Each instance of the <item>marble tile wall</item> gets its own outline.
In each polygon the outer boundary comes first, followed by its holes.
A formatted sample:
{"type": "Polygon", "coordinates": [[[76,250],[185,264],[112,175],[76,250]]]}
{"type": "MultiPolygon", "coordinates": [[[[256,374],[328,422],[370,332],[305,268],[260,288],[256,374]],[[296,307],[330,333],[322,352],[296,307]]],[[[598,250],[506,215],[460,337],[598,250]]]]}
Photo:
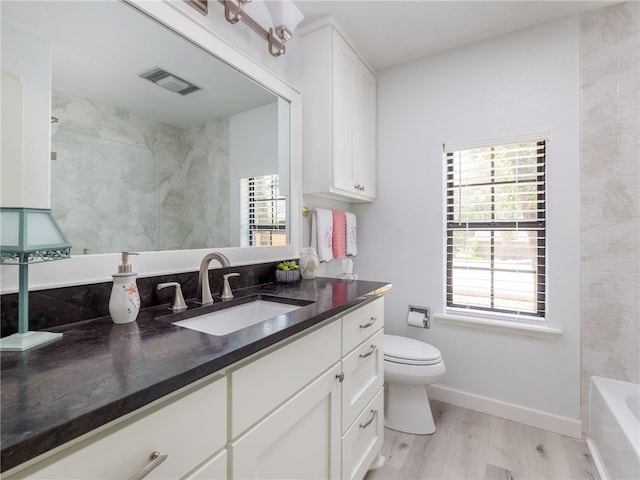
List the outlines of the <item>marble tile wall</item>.
{"type": "Polygon", "coordinates": [[[589,379],[593,375],[640,383],[640,2],[632,1],[588,12],[581,16],[582,148],[581,173],[582,205],[582,404],[583,432],[587,433],[589,422],[589,379]]]}
{"type": "Polygon", "coordinates": [[[107,106],[79,97],[54,91],[51,114],[60,121],[52,125],[52,148],[57,158],[52,164],[52,210],[73,245],[72,254],[112,252],[127,249],[135,251],[229,246],[230,237],[229,132],[229,120],[225,119],[183,129],[152,121],[131,112],[107,106]]]}

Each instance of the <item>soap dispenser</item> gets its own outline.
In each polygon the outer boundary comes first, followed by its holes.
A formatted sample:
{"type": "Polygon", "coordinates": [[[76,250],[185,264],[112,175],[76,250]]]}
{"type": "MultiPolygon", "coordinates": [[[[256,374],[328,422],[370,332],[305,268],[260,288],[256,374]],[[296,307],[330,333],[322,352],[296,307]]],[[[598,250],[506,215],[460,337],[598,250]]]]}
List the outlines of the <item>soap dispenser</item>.
{"type": "Polygon", "coordinates": [[[131,271],[131,266],[128,262],[129,255],[137,255],[137,253],[129,252],[122,252],[122,264],[118,266],[118,273],[113,273],[113,284],[109,304],[109,312],[114,323],[119,324],[123,324],[133,322],[136,318],[139,312],[140,306],[140,298],[136,283],[136,278],[137,274],[131,271]]]}

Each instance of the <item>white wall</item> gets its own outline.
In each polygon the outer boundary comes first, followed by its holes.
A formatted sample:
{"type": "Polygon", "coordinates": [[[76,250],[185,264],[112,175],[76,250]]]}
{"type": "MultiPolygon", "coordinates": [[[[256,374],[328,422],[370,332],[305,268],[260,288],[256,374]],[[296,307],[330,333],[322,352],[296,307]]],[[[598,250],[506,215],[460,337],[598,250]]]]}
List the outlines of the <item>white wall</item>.
{"type": "MultiPolygon", "coordinates": [[[[50,50],[47,42],[31,33],[4,22],[1,29],[2,35],[2,70],[18,78],[22,85],[22,127],[15,127],[22,130],[22,146],[13,152],[22,152],[22,158],[4,158],[5,149],[3,149],[2,168],[2,207],[13,207],[49,208],[50,176],[50,139],[51,95],[50,50]]],[[[17,118],[5,106],[2,110],[2,124],[15,122],[17,118]]]]}
{"type": "Polygon", "coordinates": [[[432,343],[442,351],[447,371],[441,383],[463,391],[577,420],[580,414],[580,136],[579,22],[577,17],[523,30],[379,72],[378,77],[378,198],[373,204],[354,207],[359,215],[359,255],[354,263],[361,278],[393,282],[393,288],[386,298],[386,332],[410,336],[432,343]],[[429,331],[406,326],[407,304],[429,306],[433,312],[443,312],[444,297],[442,144],[515,135],[543,131],[549,132],[548,157],[548,323],[564,331],[558,338],[538,338],[435,323],[429,331]]]}

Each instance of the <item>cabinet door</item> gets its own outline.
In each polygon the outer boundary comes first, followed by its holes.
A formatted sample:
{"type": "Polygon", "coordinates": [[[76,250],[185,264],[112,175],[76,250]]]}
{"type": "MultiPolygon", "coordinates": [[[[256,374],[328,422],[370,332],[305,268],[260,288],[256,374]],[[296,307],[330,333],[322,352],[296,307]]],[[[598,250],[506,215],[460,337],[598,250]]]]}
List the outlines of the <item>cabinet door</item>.
{"type": "Polygon", "coordinates": [[[383,390],[380,389],[374,398],[366,407],[342,439],[342,479],[361,480],[381,450],[383,442],[384,428],[383,412],[384,402],[383,390]]]}
{"type": "Polygon", "coordinates": [[[341,469],[340,460],[340,384],[337,378],[340,372],[340,364],[336,365],[287,402],[257,425],[231,444],[231,477],[245,479],[286,479],[339,478],[341,469]]]}
{"type": "Polygon", "coordinates": [[[235,438],[276,408],[340,360],[340,336],[341,322],[336,320],[286,345],[276,349],[262,357],[230,372],[231,382],[231,426],[230,437],[235,438]]]}
{"type": "Polygon", "coordinates": [[[19,472],[18,478],[51,479],[123,479],[130,478],[150,463],[150,454],[156,451],[168,457],[144,478],[181,478],[223,447],[226,441],[226,381],[224,377],[183,396],[175,398],[162,406],[154,407],[128,420],[92,437],[70,449],[73,453],[62,452],[51,459],[41,462],[48,465],[43,468],[34,467],[34,471],[19,472]]]}
{"type": "Polygon", "coordinates": [[[342,383],[342,427],[344,432],[361,413],[364,408],[376,394],[383,384],[383,330],[379,330],[374,336],[364,342],[343,360],[343,367],[344,379],[342,383]]]}
{"type": "Polygon", "coordinates": [[[356,74],[358,60],[351,49],[338,33],[333,32],[333,53],[334,59],[333,82],[333,154],[332,158],[333,164],[333,186],[338,189],[356,193],[353,166],[353,147],[355,110],[356,102],[355,96],[356,74]]]}
{"type": "Polygon", "coordinates": [[[353,146],[353,164],[352,168],[356,191],[361,195],[372,199],[376,198],[376,160],[375,149],[376,127],[375,107],[376,103],[376,79],[362,63],[357,63],[354,76],[355,84],[354,93],[353,146]]]}

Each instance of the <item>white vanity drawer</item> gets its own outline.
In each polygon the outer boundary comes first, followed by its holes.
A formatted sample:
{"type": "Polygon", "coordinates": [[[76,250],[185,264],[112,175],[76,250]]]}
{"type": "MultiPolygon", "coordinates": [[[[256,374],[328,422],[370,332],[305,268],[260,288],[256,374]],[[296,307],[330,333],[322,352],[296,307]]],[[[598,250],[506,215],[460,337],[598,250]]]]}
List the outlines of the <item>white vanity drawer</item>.
{"type": "Polygon", "coordinates": [[[379,330],[376,334],[364,342],[350,354],[343,359],[343,367],[344,378],[342,384],[342,432],[345,432],[383,385],[383,373],[384,369],[383,358],[383,330],[379,330]]]}
{"type": "Polygon", "coordinates": [[[204,462],[215,452],[223,448],[226,442],[226,415],[227,409],[226,380],[222,377],[182,397],[173,397],[167,405],[160,404],[102,431],[18,474],[12,478],[55,479],[124,479],[132,477],[150,463],[150,453],[157,452],[168,457],[144,478],[153,479],[180,478],[204,462]],[[46,465],[43,469],[38,465],[46,465]]]}
{"type": "Polygon", "coordinates": [[[373,301],[344,316],[342,322],[342,354],[346,355],[361,343],[384,326],[384,303],[383,296],[373,301]]]}
{"type": "Polygon", "coordinates": [[[362,479],[382,448],[384,427],[384,398],[382,387],[373,399],[366,407],[356,421],[342,438],[342,479],[362,479]]]}
{"type": "Polygon", "coordinates": [[[265,355],[257,360],[231,371],[231,437],[234,438],[281,404],[340,360],[340,335],[341,321],[335,320],[329,324],[265,355]]]}

